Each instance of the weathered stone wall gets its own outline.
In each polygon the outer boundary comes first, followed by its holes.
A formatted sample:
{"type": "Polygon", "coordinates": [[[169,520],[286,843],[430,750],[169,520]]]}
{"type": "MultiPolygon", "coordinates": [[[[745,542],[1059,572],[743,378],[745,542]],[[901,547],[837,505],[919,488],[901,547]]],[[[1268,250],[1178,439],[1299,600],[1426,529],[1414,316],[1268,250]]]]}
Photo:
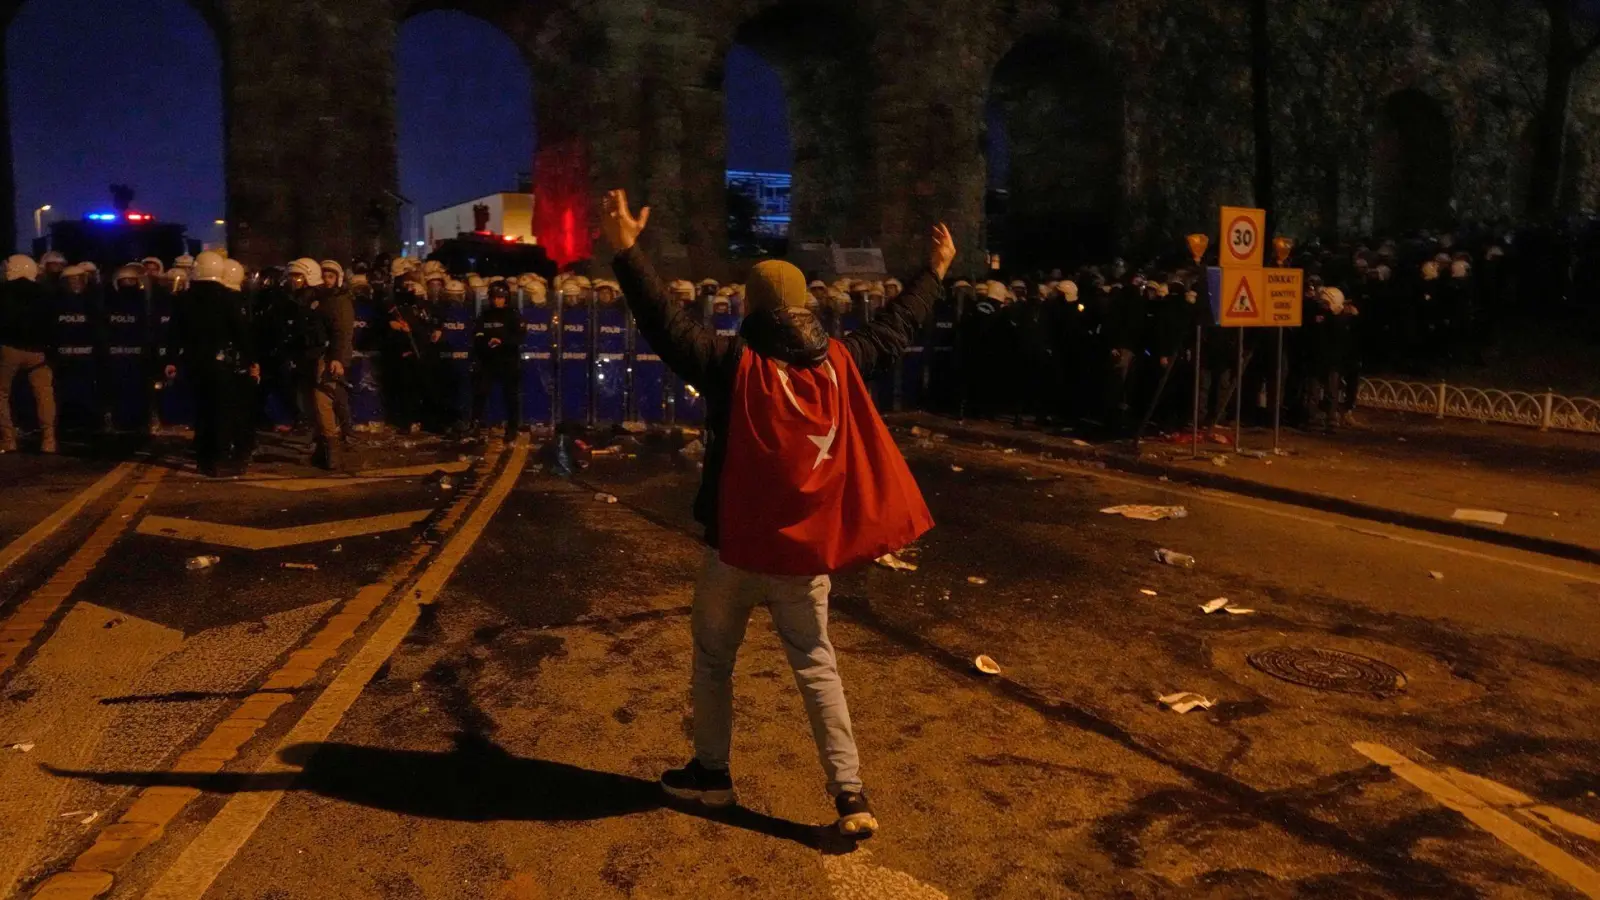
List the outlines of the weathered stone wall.
{"type": "MultiPolygon", "coordinates": [[[[424,9],[460,9],[497,25],[518,45],[533,71],[540,138],[535,174],[543,230],[576,257],[592,252],[600,192],[620,184],[654,207],[650,240],[670,275],[726,274],[724,58],[735,40],[761,52],[785,82],[795,151],[794,236],[878,244],[896,268],[917,262],[932,221],[949,221],[963,246],[962,268],[979,268],[985,244],[985,111],[992,98],[1011,107],[1015,184],[1026,194],[1020,207],[1048,226],[1050,203],[1079,204],[1105,214],[1117,248],[1175,247],[1182,233],[1213,230],[1216,205],[1254,201],[1247,4],[1163,0],[279,0],[191,0],[218,32],[224,59],[230,242],[250,262],[370,253],[397,238],[393,47],[400,23],[424,9]]],[[[1288,233],[1360,232],[1374,227],[1375,203],[1384,104],[1399,91],[1429,97],[1449,126],[1449,200],[1461,220],[1519,214],[1527,178],[1526,134],[1542,84],[1542,15],[1498,0],[1272,0],[1271,19],[1277,222],[1288,233]]],[[[1600,184],[1600,160],[1587,148],[1600,128],[1600,63],[1583,72],[1574,105],[1573,154],[1565,200],[1571,208],[1592,205],[1600,184]]],[[[0,158],[0,197],[9,196],[9,160],[0,158]]],[[[0,0],[6,19],[22,0],[0,0]]]]}

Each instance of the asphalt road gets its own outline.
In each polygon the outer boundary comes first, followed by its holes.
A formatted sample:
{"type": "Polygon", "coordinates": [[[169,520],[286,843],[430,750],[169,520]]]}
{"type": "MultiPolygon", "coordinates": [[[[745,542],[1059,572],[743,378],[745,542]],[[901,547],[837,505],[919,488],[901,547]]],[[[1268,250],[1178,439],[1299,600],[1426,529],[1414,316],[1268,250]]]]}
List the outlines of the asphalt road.
{"type": "MultiPolygon", "coordinates": [[[[836,579],[832,627],[882,834],[857,848],[830,836],[831,809],[793,682],[763,613],[757,613],[738,665],[734,773],[742,807],[726,814],[666,805],[652,780],[687,757],[688,603],[702,552],[687,514],[697,472],[672,456],[604,457],[572,481],[540,473],[522,449],[493,450],[445,490],[419,473],[455,452],[438,448],[419,470],[341,485],[208,484],[186,473],[132,473],[32,554],[46,557],[0,607],[0,627],[16,621],[110,527],[109,543],[0,677],[0,747],[0,776],[0,895],[265,898],[1583,897],[1600,895],[1600,730],[1594,722],[1600,568],[1010,454],[943,445],[909,454],[939,525],[908,556],[917,572],[873,568],[836,579]],[[1249,660],[1287,648],[1357,653],[1404,673],[1356,694],[1303,686],[1266,675],[1249,660]],[[1099,512],[1116,503],[1183,504],[1186,519],[1140,523],[1099,512]],[[384,527],[416,512],[419,524],[318,541],[316,527],[353,518],[384,527]],[[199,536],[261,546],[206,550],[179,521],[241,526],[199,536]],[[1174,691],[1195,691],[1217,704],[1181,716],[1155,701],[1174,691]],[[1193,570],[1157,563],[1162,546],[1195,556],[1193,570]],[[1199,605],[1222,596],[1253,614],[1203,613],[1199,605]],[[182,562],[200,551],[222,556],[219,566],[191,573],[182,562]],[[998,678],[972,670],[980,652],[1000,662],[998,678]]],[[[111,469],[85,463],[6,522],[7,541],[111,469]]],[[[1313,676],[1350,670],[1313,661],[1313,676]]]]}

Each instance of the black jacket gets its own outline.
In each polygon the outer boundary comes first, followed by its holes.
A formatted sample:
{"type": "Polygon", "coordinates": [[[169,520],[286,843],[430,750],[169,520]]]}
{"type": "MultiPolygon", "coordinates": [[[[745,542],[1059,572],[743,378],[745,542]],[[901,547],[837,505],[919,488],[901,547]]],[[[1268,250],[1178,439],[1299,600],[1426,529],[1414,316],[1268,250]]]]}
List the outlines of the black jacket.
{"type": "Polygon", "coordinates": [[[474,333],[474,353],[476,358],[488,367],[499,370],[514,369],[520,358],[521,348],[525,327],[520,314],[514,306],[509,304],[503,307],[486,306],[478,318],[474,333]],[[499,339],[501,343],[493,348],[488,343],[493,339],[499,339]]]}
{"type": "Polygon", "coordinates": [[[0,343],[17,349],[54,354],[56,348],[57,316],[53,303],[54,293],[31,281],[17,278],[0,286],[0,343]]]}
{"type": "Polygon", "coordinates": [[[166,361],[172,365],[195,367],[221,366],[226,369],[245,369],[256,362],[253,338],[243,295],[211,282],[200,282],[175,297],[167,339],[166,361]]]}
{"type": "MultiPolygon", "coordinates": [[[[744,348],[799,366],[816,365],[826,350],[827,337],[818,318],[802,310],[791,310],[779,317],[748,316],[738,336],[720,337],[701,320],[673,301],[643,251],[636,246],[615,256],[613,266],[640,332],[672,372],[704,396],[707,405],[705,465],[694,508],[695,517],[706,529],[706,541],[713,547],[719,546],[717,515],[721,473],[726,454],[725,442],[734,382],[744,348]]],[[[840,340],[867,381],[889,370],[918,335],[944,291],[933,271],[926,270],[908,282],[900,295],[881,310],[871,323],[840,340]]]]}

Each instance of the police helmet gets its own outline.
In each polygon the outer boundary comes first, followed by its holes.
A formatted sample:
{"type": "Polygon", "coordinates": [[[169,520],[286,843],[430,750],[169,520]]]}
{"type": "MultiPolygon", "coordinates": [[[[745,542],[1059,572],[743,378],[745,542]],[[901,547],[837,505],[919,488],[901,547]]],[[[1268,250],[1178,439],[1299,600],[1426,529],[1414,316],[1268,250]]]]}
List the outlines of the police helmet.
{"type": "Polygon", "coordinates": [[[345,281],[344,270],[341,264],[335,260],[322,260],[320,266],[323,276],[323,282],[334,288],[342,287],[345,281]],[[329,272],[333,273],[333,278],[328,277],[329,272]]]}
{"type": "Polygon", "coordinates": [[[16,254],[9,257],[6,262],[6,281],[23,280],[33,281],[37,279],[39,268],[38,263],[30,257],[22,254],[16,254]]]}
{"type": "Polygon", "coordinates": [[[221,284],[226,288],[233,291],[241,291],[246,279],[246,270],[242,263],[230,259],[225,261],[221,284]]]}
{"type": "Polygon", "coordinates": [[[209,251],[201,253],[190,268],[178,267],[173,270],[187,272],[193,282],[217,282],[221,281],[226,270],[227,260],[219,254],[209,251]]]}

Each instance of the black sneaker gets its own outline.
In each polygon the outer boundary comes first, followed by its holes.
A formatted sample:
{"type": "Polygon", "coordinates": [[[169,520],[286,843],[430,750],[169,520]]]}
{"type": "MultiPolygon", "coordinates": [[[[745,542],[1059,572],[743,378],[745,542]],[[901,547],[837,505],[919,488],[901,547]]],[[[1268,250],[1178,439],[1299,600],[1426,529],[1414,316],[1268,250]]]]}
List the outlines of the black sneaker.
{"type": "Polygon", "coordinates": [[[858,791],[843,791],[835,797],[836,809],[839,815],[837,826],[840,833],[848,837],[865,838],[872,836],[878,828],[878,823],[873,814],[866,793],[858,791]]]}
{"type": "Polygon", "coordinates": [[[727,770],[711,770],[704,766],[695,758],[682,768],[670,770],[662,774],[660,781],[663,790],[671,796],[680,799],[696,801],[708,806],[723,807],[731,805],[736,801],[730,775],[727,770]]]}

